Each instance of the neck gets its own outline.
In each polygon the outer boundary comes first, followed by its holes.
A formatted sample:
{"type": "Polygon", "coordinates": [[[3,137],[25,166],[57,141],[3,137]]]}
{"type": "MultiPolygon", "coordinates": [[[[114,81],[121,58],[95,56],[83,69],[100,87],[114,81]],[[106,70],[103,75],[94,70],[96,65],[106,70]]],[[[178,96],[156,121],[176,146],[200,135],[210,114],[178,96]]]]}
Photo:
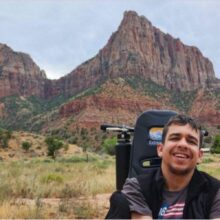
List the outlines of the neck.
{"type": "Polygon", "coordinates": [[[171,172],[167,169],[164,169],[163,165],[162,167],[161,165],[163,175],[165,179],[165,186],[168,191],[179,191],[186,187],[189,183],[193,175],[194,171],[194,170],[188,173],[183,175],[177,174],[175,174],[171,172]]]}

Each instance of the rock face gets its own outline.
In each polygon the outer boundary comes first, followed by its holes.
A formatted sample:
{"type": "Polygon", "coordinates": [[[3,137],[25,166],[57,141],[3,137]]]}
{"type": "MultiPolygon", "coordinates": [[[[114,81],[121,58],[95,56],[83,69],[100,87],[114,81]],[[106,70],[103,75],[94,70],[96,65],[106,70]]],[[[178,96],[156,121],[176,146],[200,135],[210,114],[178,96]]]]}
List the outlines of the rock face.
{"type": "Polygon", "coordinates": [[[151,80],[158,84],[173,90],[184,91],[193,90],[197,88],[210,87],[220,88],[220,82],[216,80],[212,64],[207,58],[205,58],[197,48],[184,45],[179,39],[175,39],[168,34],[165,34],[155,27],[143,16],[138,16],[137,12],[129,11],[124,13],[124,17],[117,31],[113,33],[105,47],[99,51],[97,55],[84,63],[67,75],[57,80],[47,80],[44,72],[34,63],[29,55],[15,52],[5,45],[0,44],[0,97],[3,97],[17,94],[25,96],[34,95],[46,98],[55,97],[59,95],[72,96],[84,90],[101,84],[110,78],[124,77],[129,76],[137,76],[151,80]]]}
{"type": "MultiPolygon", "coordinates": [[[[12,51],[7,45],[0,44],[0,98],[13,95],[26,96],[34,95],[46,99],[63,97],[76,95],[80,97],[79,92],[84,92],[94,87],[102,88],[103,91],[73,100],[58,107],[58,118],[49,121],[45,123],[47,128],[52,127],[57,128],[61,126],[73,126],[80,125],[90,127],[99,127],[104,122],[118,124],[123,124],[134,123],[138,115],[144,111],[151,109],[168,109],[183,113],[187,113],[213,125],[219,125],[220,121],[219,102],[219,96],[215,95],[220,89],[220,80],[215,77],[212,63],[206,58],[201,53],[197,48],[184,45],[179,39],[175,39],[171,36],[162,32],[151,24],[144,16],[138,16],[136,12],[125,12],[124,17],[117,31],[113,33],[106,45],[97,55],[79,66],[69,74],[57,80],[48,80],[45,74],[33,61],[29,55],[12,51]],[[196,97],[192,96],[192,105],[184,109],[185,105],[180,103],[185,91],[190,91],[193,95],[194,89],[197,92],[196,97]],[[171,94],[166,96],[161,96],[161,88],[165,90],[165,86],[171,94]],[[136,78],[140,83],[145,82],[150,82],[139,89],[137,85],[136,78]],[[145,87],[150,87],[149,84],[153,86],[151,93],[144,93],[145,87]],[[70,117],[74,118],[74,123],[67,121],[70,117]],[[129,86],[124,82],[128,79],[131,79],[129,86]],[[180,109],[177,104],[178,100],[181,105],[180,109]],[[121,79],[116,83],[108,83],[121,79]],[[177,95],[175,100],[172,94],[177,95]],[[211,93],[208,96],[207,91],[211,93]],[[159,96],[153,96],[154,93],[159,96]],[[157,84],[156,88],[153,84],[157,84]]],[[[6,118],[7,114],[7,107],[4,103],[0,103],[0,118],[6,118]]],[[[21,115],[24,115],[26,109],[21,109],[21,115]]],[[[190,103],[187,98],[187,103],[190,103]]]]}
{"type": "MultiPolygon", "coordinates": [[[[64,120],[68,121],[70,117],[74,117],[74,123],[64,123],[66,124],[70,124],[69,130],[74,129],[74,126],[77,126],[86,128],[90,128],[94,127],[99,128],[101,124],[107,123],[114,124],[124,124],[133,126],[138,116],[145,111],[155,109],[166,109],[178,112],[179,113],[186,114],[185,110],[177,107],[174,102],[171,101],[171,95],[167,94],[162,98],[158,96],[158,98],[142,94],[140,92],[133,89],[125,83],[116,84],[114,83],[108,82],[102,85],[102,90],[100,93],[71,101],[63,105],[59,109],[59,119],[57,120],[55,125],[49,127],[61,127],[64,120]]],[[[210,90],[198,89],[194,95],[194,100],[187,114],[197,118],[202,124],[216,126],[220,124],[219,98],[216,98],[210,90]]]]}
{"type": "MultiPolygon", "coordinates": [[[[141,75],[145,78],[149,78],[158,84],[165,86],[170,89],[172,89],[184,91],[206,86],[208,80],[212,81],[215,78],[212,64],[208,59],[203,57],[200,51],[194,47],[185,46],[179,39],[175,39],[168,34],[165,34],[153,26],[151,24],[145,17],[140,17],[134,12],[125,12],[125,15],[118,32],[116,36],[111,38],[112,44],[111,48],[113,48],[107,57],[111,56],[113,62],[114,62],[124,55],[125,57],[124,61],[120,61],[124,74],[130,74],[135,73],[141,75]],[[121,44],[121,50],[120,52],[116,50],[121,44]]],[[[120,72],[119,68],[115,69],[112,69],[110,74],[116,74],[120,72]]],[[[104,56],[110,52],[104,50],[104,56]]]]}
{"type": "Polygon", "coordinates": [[[80,126],[89,128],[94,127],[100,127],[100,124],[106,123],[121,124],[128,124],[133,125],[138,115],[147,110],[148,109],[172,109],[177,110],[174,106],[168,104],[165,99],[161,101],[155,99],[145,95],[141,94],[133,89],[123,81],[115,83],[111,82],[107,82],[102,85],[102,89],[100,93],[72,101],[68,102],[68,103],[61,106],[59,110],[59,114],[61,119],[65,118],[68,120],[69,117],[74,116],[75,118],[74,124],[80,126]]]}
{"type": "Polygon", "coordinates": [[[210,91],[209,92],[202,90],[198,90],[196,97],[193,103],[193,105],[191,109],[191,114],[195,117],[199,119],[204,122],[204,121],[209,123],[210,124],[215,125],[219,125],[220,123],[220,99],[216,99],[210,91]]]}
{"type": "MultiPolygon", "coordinates": [[[[129,11],[124,13],[124,17],[118,29],[110,38],[107,44],[98,54],[98,55],[79,66],[79,67],[68,75],[58,80],[57,85],[64,94],[73,94],[79,91],[98,84],[104,81],[108,78],[113,78],[123,76],[137,75],[142,77],[145,79],[150,79],[156,83],[171,89],[181,91],[188,91],[209,86],[211,86],[216,80],[212,63],[206,58],[202,54],[197,48],[184,45],[179,39],[175,39],[168,34],[165,34],[155,27],[143,16],[138,16],[136,12],[129,11]]],[[[216,86],[218,87],[220,83],[216,86]]]]}
{"type": "Polygon", "coordinates": [[[45,97],[45,84],[47,80],[44,72],[40,70],[40,69],[33,61],[29,55],[23,53],[19,53],[15,52],[10,48],[4,44],[0,44],[0,98],[13,95],[29,96],[33,95],[41,97],[45,97]]]}

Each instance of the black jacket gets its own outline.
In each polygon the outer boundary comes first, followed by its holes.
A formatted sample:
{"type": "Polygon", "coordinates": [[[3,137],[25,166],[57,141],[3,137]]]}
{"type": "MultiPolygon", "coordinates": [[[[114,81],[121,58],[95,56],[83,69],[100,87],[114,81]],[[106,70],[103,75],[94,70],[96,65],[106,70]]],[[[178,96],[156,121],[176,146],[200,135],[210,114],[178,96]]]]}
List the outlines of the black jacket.
{"type": "MultiPolygon", "coordinates": [[[[216,179],[201,171],[195,170],[192,178],[189,184],[183,214],[183,219],[208,219],[211,209],[213,200],[217,192],[220,187],[220,181],[216,179]]],[[[163,201],[162,200],[162,193],[164,186],[164,179],[161,170],[151,170],[148,174],[142,175],[137,177],[142,191],[148,205],[152,212],[152,217],[157,220],[158,214],[163,201]]]]}
{"type": "MultiPolygon", "coordinates": [[[[185,203],[183,214],[183,219],[208,219],[212,205],[213,200],[217,192],[220,187],[220,181],[214,178],[203,172],[195,170],[194,174],[190,182],[185,203]]],[[[164,179],[161,170],[149,169],[149,172],[146,174],[138,176],[137,179],[139,183],[144,196],[148,205],[152,212],[152,217],[157,220],[158,215],[162,202],[162,193],[164,186],[164,179]]],[[[128,202],[125,196],[120,192],[118,191],[113,193],[110,199],[110,208],[108,213],[105,219],[130,219],[131,215],[128,202]]]]}

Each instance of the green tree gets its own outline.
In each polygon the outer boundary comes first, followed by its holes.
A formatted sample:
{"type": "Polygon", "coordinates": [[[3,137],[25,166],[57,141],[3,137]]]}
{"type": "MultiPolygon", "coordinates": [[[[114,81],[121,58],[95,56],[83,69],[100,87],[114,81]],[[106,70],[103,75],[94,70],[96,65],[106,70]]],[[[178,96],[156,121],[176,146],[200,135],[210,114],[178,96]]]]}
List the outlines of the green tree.
{"type": "Polygon", "coordinates": [[[211,148],[211,152],[214,153],[218,153],[219,155],[220,151],[220,135],[216,135],[218,136],[215,136],[213,144],[211,148]]]}
{"type": "Polygon", "coordinates": [[[50,156],[54,159],[56,158],[56,154],[58,150],[64,146],[63,142],[52,136],[47,137],[45,140],[46,145],[47,143],[48,149],[48,156],[50,156]]]}
{"type": "Polygon", "coordinates": [[[213,137],[209,136],[204,138],[204,142],[208,144],[211,144],[212,140],[212,138],[213,137]]]}
{"type": "Polygon", "coordinates": [[[12,131],[3,129],[0,129],[0,146],[2,146],[2,148],[7,148],[8,146],[8,142],[12,135],[12,131]]]}
{"type": "Polygon", "coordinates": [[[22,148],[27,152],[30,148],[32,144],[30,142],[26,141],[22,142],[22,148]]]}
{"type": "Polygon", "coordinates": [[[115,146],[117,142],[117,137],[111,137],[113,138],[109,138],[105,139],[103,145],[105,152],[111,155],[115,155],[115,146]]]}

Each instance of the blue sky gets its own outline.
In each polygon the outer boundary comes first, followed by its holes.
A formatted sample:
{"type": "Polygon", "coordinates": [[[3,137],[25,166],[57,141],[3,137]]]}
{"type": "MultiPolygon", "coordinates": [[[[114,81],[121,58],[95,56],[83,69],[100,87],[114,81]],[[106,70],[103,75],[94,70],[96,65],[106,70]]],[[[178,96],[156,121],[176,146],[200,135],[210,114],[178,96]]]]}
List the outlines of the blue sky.
{"type": "Polygon", "coordinates": [[[45,70],[48,78],[55,79],[65,75],[70,72],[83,62],[96,55],[101,48],[106,44],[112,33],[116,31],[122,19],[125,10],[134,10],[140,15],[144,15],[155,26],[161,29],[163,32],[171,34],[174,38],[179,38],[184,44],[196,46],[200,49],[204,56],[208,57],[213,63],[216,76],[220,79],[220,15],[219,11],[220,7],[220,0],[0,0],[0,43],[5,43],[14,50],[30,54],[34,61],[38,64],[40,68],[45,70]]]}

